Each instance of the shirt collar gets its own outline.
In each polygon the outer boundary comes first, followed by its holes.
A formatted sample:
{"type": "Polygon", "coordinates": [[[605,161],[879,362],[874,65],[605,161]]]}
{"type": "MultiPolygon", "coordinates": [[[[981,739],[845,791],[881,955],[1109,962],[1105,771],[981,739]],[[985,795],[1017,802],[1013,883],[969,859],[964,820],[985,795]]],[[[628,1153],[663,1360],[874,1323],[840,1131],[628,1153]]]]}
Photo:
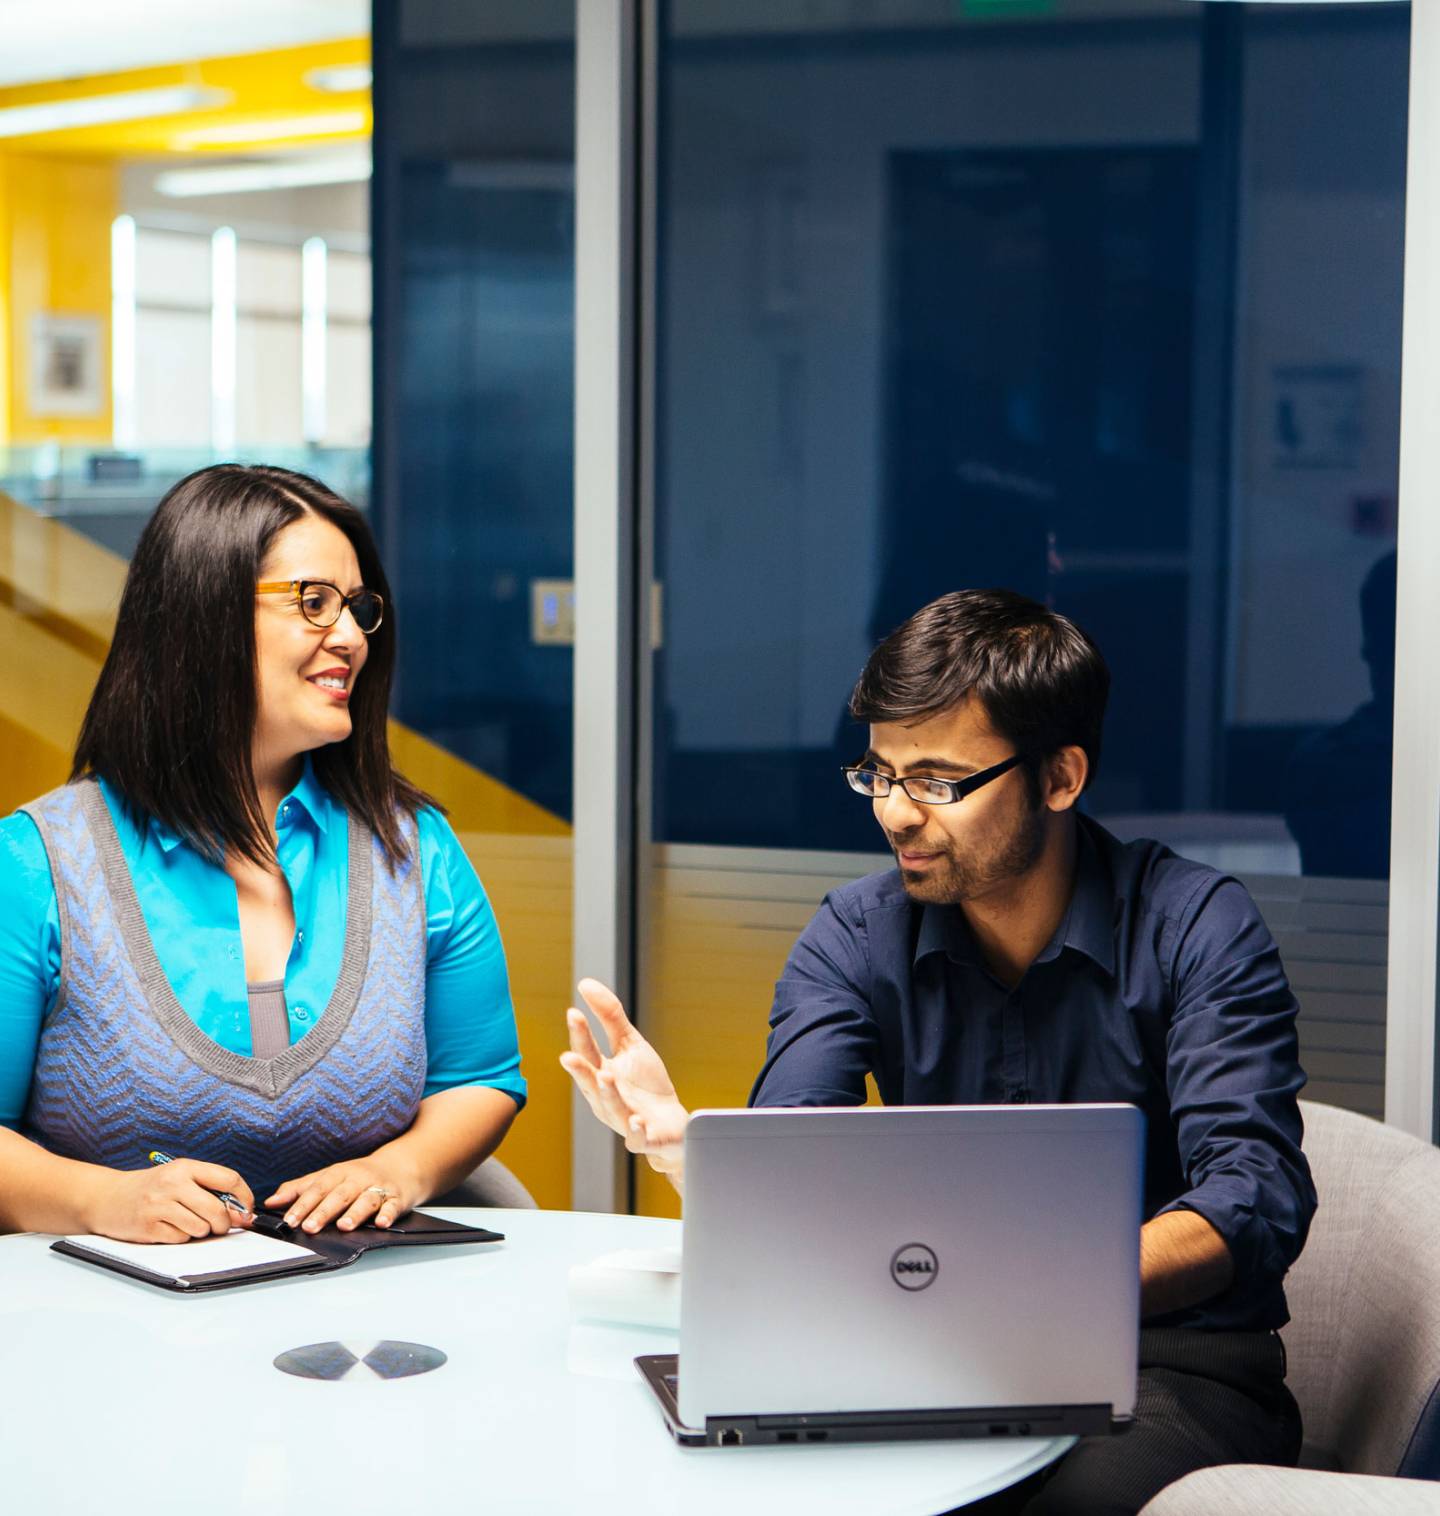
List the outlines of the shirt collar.
{"type": "Polygon", "coordinates": [[[103,776],[97,776],[100,787],[117,822],[133,832],[137,846],[142,847],[151,838],[167,855],[183,842],[182,836],[154,817],[142,812],[138,813],[128,805],[119,789],[103,776]]]}
{"type": "Polygon", "coordinates": [[[150,818],[148,824],[149,832],[164,853],[168,855],[185,839],[166,824],[154,818],[150,818]]]}
{"type": "Polygon", "coordinates": [[[1066,946],[1083,953],[1113,977],[1115,970],[1115,901],[1114,890],[1084,816],[1077,818],[1077,853],[1075,886],[1067,913],[1055,935],[1036,961],[1050,961],[1066,946]]]}
{"type": "MultiPolygon", "coordinates": [[[[1077,825],[1077,857],[1075,886],[1068,909],[1050,941],[1034,961],[1049,962],[1068,946],[1085,954],[1109,974],[1114,975],[1114,892],[1083,816],[1077,825]]],[[[943,952],[956,962],[981,962],[972,934],[960,906],[927,904],[923,907],[913,958],[915,965],[932,953],[943,952]]]]}
{"type": "MultiPolygon", "coordinates": [[[[296,804],[310,817],[321,834],[327,834],[331,812],[336,803],[315,775],[312,761],[306,755],[300,779],[281,805],[282,811],[286,804],[296,804]]],[[[146,821],[146,829],[164,854],[168,855],[184,841],[183,837],[167,824],[150,816],[146,821]]],[[[109,794],[116,795],[115,791],[102,779],[109,794]]]]}
{"type": "Polygon", "coordinates": [[[971,931],[960,907],[955,905],[927,904],[922,905],[920,923],[913,959],[917,966],[924,957],[943,952],[955,962],[978,961],[978,955],[971,931]]]}
{"type": "Polygon", "coordinates": [[[307,754],[300,778],[290,793],[281,804],[282,812],[286,805],[297,805],[305,811],[322,834],[327,832],[334,801],[315,774],[312,762],[307,754]]]}

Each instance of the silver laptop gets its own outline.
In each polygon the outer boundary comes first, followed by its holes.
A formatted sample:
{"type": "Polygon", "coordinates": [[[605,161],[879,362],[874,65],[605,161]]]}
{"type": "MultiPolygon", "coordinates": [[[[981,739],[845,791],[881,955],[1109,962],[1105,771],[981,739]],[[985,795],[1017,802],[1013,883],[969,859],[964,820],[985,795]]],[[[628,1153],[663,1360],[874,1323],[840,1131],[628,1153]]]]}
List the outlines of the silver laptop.
{"type": "Polygon", "coordinates": [[[1043,1436],[1104,1433],[1133,1413],[1137,1373],[1144,1116],[1129,1105],[1073,1105],[698,1111],[688,1126],[679,1354],[636,1359],[678,1441],[719,1446],[1010,1435],[1043,1436]]]}

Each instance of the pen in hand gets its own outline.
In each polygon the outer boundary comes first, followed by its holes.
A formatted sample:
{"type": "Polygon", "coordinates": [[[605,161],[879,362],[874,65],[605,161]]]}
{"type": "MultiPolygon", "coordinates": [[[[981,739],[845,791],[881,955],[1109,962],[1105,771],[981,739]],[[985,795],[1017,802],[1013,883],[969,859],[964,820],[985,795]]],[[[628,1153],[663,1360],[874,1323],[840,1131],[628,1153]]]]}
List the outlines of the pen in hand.
{"type": "MultiPolygon", "coordinates": [[[[243,1216],[249,1214],[245,1206],[232,1194],[228,1192],[215,1192],[220,1200],[231,1210],[243,1216]]],[[[171,1156],[157,1150],[151,1150],[148,1155],[149,1161],[153,1164],[166,1164],[174,1161],[171,1156]]]]}

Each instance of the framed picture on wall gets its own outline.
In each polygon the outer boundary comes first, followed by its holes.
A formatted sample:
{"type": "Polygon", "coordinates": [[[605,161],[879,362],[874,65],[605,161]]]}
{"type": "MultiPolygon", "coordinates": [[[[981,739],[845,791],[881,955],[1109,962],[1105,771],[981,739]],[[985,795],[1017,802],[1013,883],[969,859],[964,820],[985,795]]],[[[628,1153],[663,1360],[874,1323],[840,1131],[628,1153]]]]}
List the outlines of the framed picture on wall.
{"type": "Polygon", "coordinates": [[[36,416],[95,416],[105,408],[102,369],[102,322],[94,317],[39,312],[31,320],[28,398],[30,412],[36,416]]]}

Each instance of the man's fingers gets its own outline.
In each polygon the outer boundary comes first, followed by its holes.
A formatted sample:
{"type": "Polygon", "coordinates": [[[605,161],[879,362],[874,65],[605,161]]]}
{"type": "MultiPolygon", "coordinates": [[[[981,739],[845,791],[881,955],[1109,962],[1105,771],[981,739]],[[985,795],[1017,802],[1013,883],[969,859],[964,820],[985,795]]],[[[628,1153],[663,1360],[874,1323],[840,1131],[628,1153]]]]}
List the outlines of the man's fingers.
{"type": "Polygon", "coordinates": [[[618,1098],[633,1117],[640,1119],[649,1140],[653,1143],[668,1144],[682,1141],[690,1115],[674,1095],[659,1096],[617,1074],[612,1076],[618,1098]]]}
{"type": "Polygon", "coordinates": [[[571,1052],[584,1060],[593,1067],[599,1067],[602,1057],[587,1019],[582,1011],[572,1007],[567,1010],[566,1016],[571,1052]]]}
{"type": "Polygon", "coordinates": [[[628,1138],[630,1121],[632,1113],[617,1094],[613,1075],[607,1070],[593,1068],[582,1056],[567,1052],[560,1056],[561,1065],[571,1076],[597,1118],[619,1135],[628,1138]]]}
{"type": "Polygon", "coordinates": [[[615,1075],[609,1068],[603,1068],[597,1075],[599,1098],[604,1111],[604,1120],[621,1136],[628,1134],[631,1120],[635,1113],[620,1091],[615,1075]]]}
{"type": "Polygon", "coordinates": [[[561,1065],[570,1075],[581,1092],[589,1100],[593,1107],[599,1098],[599,1092],[596,1080],[596,1068],[581,1055],[574,1052],[568,1052],[560,1055],[561,1065]]]}
{"type": "Polygon", "coordinates": [[[597,980],[585,978],[579,981],[577,988],[585,1003],[597,1018],[609,1041],[612,1054],[616,1051],[627,1035],[632,1034],[634,1030],[618,997],[606,986],[597,980]]]}
{"type": "Polygon", "coordinates": [[[614,1076],[608,1069],[593,1067],[573,1053],[561,1054],[561,1065],[569,1072],[597,1115],[619,1132],[623,1132],[629,1120],[630,1112],[617,1094],[614,1076]]]}

